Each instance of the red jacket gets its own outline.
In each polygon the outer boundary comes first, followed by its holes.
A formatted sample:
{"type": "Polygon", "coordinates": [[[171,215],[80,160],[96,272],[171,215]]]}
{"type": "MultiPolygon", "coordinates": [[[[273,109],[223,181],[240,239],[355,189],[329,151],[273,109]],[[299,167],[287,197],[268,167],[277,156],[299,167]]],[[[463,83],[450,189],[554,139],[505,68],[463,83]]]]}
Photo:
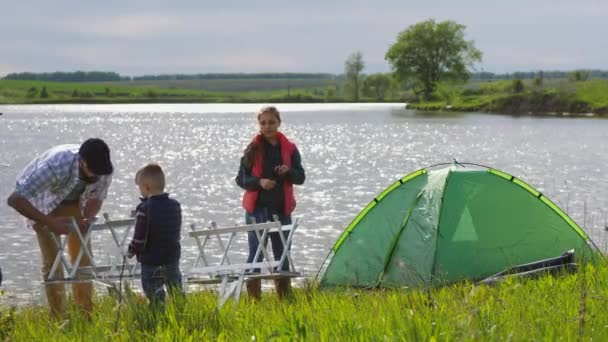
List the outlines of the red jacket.
{"type": "MultiPolygon", "coordinates": [[[[279,141],[281,150],[281,155],[283,164],[290,168],[292,167],[292,156],[296,146],[290,141],[282,133],[278,132],[277,137],[279,141]]],[[[283,181],[284,203],[284,215],[290,215],[296,207],[295,197],[292,183],[286,180],[283,181]]],[[[260,190],[246,190],[243,196],[242,204],[244,209],[249,213],[253,213],[255,211],[256,205],[260,190]]],[[[254,158],[254,162],[252,166],[252,175],[258,178],[262,178],[263,162],[264,153],[258,152],[254,158]]],[[[253,143],[257,144],[261,144],[263,138],[261,134],[257,134],[253,139],[253,143]]]]}

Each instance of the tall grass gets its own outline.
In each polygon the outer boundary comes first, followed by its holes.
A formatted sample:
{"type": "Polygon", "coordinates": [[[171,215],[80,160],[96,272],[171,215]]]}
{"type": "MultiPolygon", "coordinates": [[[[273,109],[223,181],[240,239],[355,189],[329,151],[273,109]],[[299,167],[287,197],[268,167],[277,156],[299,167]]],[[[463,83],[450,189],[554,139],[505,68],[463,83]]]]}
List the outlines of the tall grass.
{"type": "Polygon", "coordinates": [[[69,340],[110,340],[125,341],[140,340],[185,341],[217,340],[224,341],[281,340],[346,341],[394,340],[434,340],[438,341],[467,340],[606,340],[608,336],[608,264],[602,263],[598,266],[588,265],[577,273],[558,277],[546,276],[539,279],[510,279],[499,285],[491,286],[463,283],[429,290],[419,289],[374,290],[342,289],[320,291],[313,287],[298,289],[291,300],[279,301],[274,293],[265,293],[260,302],[254,302],[245,297],[236,306],[229,303],[217,313],[215,292],[209,291],[190,293],[185,299],[177,298],[168,302],[164,311],[149,309],[147,303],[137,295],[130,294],[120,307],[120,319],[117,323],[119,305],[111,296],[103,296],[98,299],[94,315],[90,321],[73,309],[65,321],[55,321],[49,317],[46,308],[33,306],[14,309],[2,309],[0,321],[0,338],[12,341],[69,340]]]}

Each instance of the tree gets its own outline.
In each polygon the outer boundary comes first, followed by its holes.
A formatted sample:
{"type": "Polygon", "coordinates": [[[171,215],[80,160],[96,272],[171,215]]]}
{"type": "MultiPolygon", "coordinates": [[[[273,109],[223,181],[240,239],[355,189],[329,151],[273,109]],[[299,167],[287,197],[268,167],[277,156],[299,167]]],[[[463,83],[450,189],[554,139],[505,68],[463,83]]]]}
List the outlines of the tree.
{"type": "Polygon", "coordinates": [[[383,100],[390,89],[392,80],[390,76],[386,74],[378,73],[377,74],[373,74],[366,77],[363,83],[363,93],[367,96],[374,97],[378,100],[383,100]]]}
{"type": "Polygon", "coordinates": [[[347,59],[345,63],[345,71],[347,84],[351,86],[353,91],[353,97],[355,101],[359,101],[359,97],[360,85],[362,76],[361,73],[365,66],[362,55],[362,53],[358,51],[350,55],[347,59]]]}
{"type": "Polygon", "coordinates": [[[589,78],[589,72],[584,70],[577,70],[569,74],[569,77],[570,81],[577,82],[583,82],[588,80],[589,78]]]}
{"type": "Polygon", "coordinates": [[[475,62],[481,61],[482,53],[474,47],[473,41],[466,41],[464,37],[465,26],[452,21],[445,21],[438,23],[431,19],[414,25],[399,33],[397,40],[389,49],[384,58],[391,64],[395,77],[401,81],[412,80],[417,91],[422,92],[425,98],[430,98],[438,82],[442,81],[465,82],[469,76],[468,68],[475,62]]]}

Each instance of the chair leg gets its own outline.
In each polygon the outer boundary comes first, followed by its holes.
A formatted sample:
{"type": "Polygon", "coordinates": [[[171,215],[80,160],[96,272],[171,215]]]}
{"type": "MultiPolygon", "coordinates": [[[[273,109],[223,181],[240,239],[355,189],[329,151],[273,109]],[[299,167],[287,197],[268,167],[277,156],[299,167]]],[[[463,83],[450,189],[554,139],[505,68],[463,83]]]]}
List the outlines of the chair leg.
{"type": "Polygon", "coordinates": [[[249,297],[255,300],[260,300],[261,298],[261,279],[250,279],[246,281],[246,285],[247,291],[249,297]]]}

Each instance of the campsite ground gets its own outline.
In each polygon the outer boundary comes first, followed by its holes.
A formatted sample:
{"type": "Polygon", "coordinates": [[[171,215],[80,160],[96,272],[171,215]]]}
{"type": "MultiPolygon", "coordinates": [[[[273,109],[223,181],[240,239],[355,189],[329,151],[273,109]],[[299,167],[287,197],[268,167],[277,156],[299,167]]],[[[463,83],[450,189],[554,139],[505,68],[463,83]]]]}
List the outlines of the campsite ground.
{"type": "Polygon", "coordinates": [[[386,290],[359,290],[355,289],[320,291],[311,286],[298,289],[292,301],[278,302],[274,293],[265,293],[260,303],[253,303],[245,298],[235,307],[229,303],[218,313],[214,312],[216,296],[210,291],[190,293],[185,301],[176,301],[169,304],[164,313],[155,315],[148,310],[146,304],[136,295],[130,296],[119,312],[114,297],[101,296],[91,322],[72,312],[68,320],[59,323],[50,320],[44,307],[30,306],[16,309],[0,308],[0,339],[19,341],[50,340],[186,340],[221,340],[230,341],[279,340],[432,340],[604,340],[608,338],[608,311],[605,304],[608,299],[608,265],[604,262],[596,267],[589,265],[575,274],[556,277],[546,276],[536,280],[511,280],[493,287],[463,283],[427,291],[410,289],[386,290]]]}

